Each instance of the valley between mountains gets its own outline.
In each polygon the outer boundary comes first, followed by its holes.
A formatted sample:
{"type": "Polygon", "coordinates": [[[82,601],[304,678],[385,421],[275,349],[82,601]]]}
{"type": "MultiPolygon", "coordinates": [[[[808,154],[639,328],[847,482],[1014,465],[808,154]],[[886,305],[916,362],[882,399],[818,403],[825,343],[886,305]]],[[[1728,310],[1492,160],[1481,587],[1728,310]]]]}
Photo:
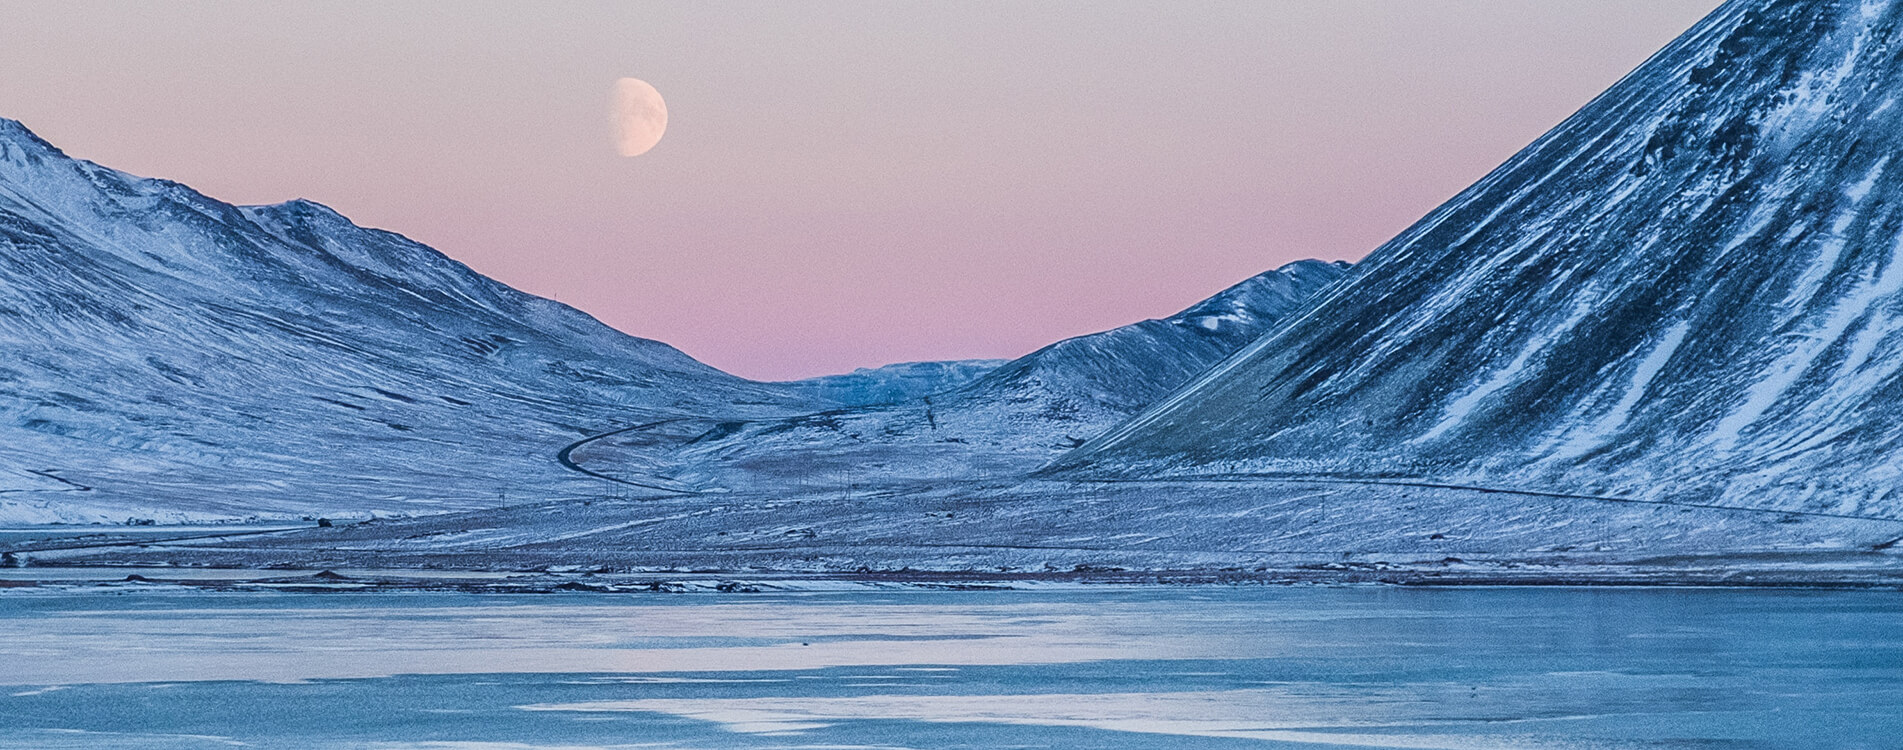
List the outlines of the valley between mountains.
{"type": "Polygon", "coordinates": [[[1903,106],[1903,0],[1732,0],[1530,147],[1358,263],[1303,261],[1265,272],[1174,314],[1060,342],[1015,360],[910,363],[785,384],[747,381],[479,275],[427,246],[355,224],[316,203],[232,207],[172,182],[140,178],[69,157],[16,122],[0,123],[0,520],[63,532],[0,539],[11,565],[530,572],[609,591],[639,582],[838,580],[973,585],[993,581],[1519,583],[1903,586],[1903,106]],[[136,533],[124,524],[223,524],[279,522],[283,528],[136,533]]]}

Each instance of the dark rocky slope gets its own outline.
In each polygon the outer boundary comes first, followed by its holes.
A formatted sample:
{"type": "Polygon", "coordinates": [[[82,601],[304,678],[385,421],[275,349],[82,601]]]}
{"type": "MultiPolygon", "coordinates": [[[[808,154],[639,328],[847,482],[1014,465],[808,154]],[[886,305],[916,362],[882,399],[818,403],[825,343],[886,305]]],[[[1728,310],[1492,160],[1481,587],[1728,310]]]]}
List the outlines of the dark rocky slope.
{"type": "Polygon", "coordinates": [[[1903,1],[1737,0],[1726,5],[1545,137],[1379,250],[1292,323],[1068,458],[1059,468],[1105,476],[1296,474],[1406,478],[1510,488],[1859,515],[1903,516],[1903,162],[1903,1]]]}

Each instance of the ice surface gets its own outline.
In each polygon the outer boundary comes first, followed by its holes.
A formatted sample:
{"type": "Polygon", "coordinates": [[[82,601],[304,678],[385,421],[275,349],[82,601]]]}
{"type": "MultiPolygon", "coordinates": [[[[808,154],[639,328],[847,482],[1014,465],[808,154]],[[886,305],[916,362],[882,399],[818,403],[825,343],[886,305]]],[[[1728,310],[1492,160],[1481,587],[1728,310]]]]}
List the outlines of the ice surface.
{"type": "Polygon", "coordinates": [[[1051,592],[485,597],[436,594],[293,596],[248,594],[0,592],[0,659],[0,748],[293,746],[307,748],[805,747],[1430,748],[1884,747],[1903,729],[1898,622],[1903,602],[1896,593],[1533,589],[1193,588],[1051,592]]]}

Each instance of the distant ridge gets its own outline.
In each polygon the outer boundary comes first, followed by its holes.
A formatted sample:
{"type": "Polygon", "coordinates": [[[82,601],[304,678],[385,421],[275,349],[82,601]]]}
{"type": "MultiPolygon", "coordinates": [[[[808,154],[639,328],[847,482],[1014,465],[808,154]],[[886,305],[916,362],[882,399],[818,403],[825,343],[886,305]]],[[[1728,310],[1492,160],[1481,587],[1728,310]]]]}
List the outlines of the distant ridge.
{"type": "Polygon", "coordinates": [[[1114,419],[1138,411],[1273,328],[1284,316],[1300,311],[1314,294],[1346,275],[1351,265],[1340,261],[1301,260],[1254,276],[1174,315],[1060,341],[1004,365],[943,399],[947,404],[982,403],[1040,404],[1037,408],[1050,413],[1073,413],[1093,422],[1101,415],[1115,415],[1114,419]]]}
{"type": "MultiPolygon", "coordinates": [[[[994,368],[967,384],[895,404],[833,409],[794,417],[731,421],[679,437],[680,453],[660,460],[669,475],[713,487],[773,490],[839,482],[880,484],[916,481],[962,481],[1025,474],[1123,419],[1277,325],[1289,313],[1302,309],[1309,298],[1349,272],[1347,263],[1304,260],[1257,275],[1172,316],[1064,340],[994,368]]],[[[593,467],[654,467],[657,433],[635,435],[627,450],[617,451],[612,443],[590,448],[593,467]]]]}
{"type": "Polygon", "coordinates": [[[933,361],[896,363],[874,368],[859,368],[849,373],[822,376],[786,382],[795,389],[846,407],[874,406],[899,403],[958,388],[1008,362],[1000,359],[933,361]]]}

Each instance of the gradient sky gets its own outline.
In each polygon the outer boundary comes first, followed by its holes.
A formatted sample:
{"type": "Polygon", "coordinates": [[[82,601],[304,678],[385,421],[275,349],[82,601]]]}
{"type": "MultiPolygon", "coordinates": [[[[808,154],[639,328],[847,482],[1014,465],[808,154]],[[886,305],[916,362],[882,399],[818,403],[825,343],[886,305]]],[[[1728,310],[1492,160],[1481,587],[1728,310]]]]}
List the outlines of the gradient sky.
{"type": "Polygon", "coordinates": [[[664,340],[711,364],[752,378],[792,378],[905,360],[1016,356],[1058,339],[1171,313],[1255,273],[1298,258],[1357,259],[1536,138],[1715,7],[1718,0],[1259,0],[1255,2],[606,2],[0,2],[0,115],[20,120],[72,154],[135,173],[176,179],[232,203],[270,203],[303,196],[333,206],[363,224],[400,231],[515,287],[573,304],[634,335],[664,340]],[[668,100],[668,134],[650,153],[631,159],[616,155],[608,113],[612,85],[623,75],[651,81],[668,100]]]}

